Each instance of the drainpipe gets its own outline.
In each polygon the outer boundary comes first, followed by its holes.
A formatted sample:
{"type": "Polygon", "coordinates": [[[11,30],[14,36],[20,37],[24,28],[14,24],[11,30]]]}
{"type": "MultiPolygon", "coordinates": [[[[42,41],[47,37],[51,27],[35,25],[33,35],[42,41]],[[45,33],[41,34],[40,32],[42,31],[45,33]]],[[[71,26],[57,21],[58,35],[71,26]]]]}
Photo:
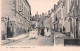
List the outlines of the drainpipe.
{"type": "Polygon", "coordinates": [[[78,17],[76,20],[76,38],[78,38],[78,30],[79,32],[78,28],[79,28],[78,17]]]}

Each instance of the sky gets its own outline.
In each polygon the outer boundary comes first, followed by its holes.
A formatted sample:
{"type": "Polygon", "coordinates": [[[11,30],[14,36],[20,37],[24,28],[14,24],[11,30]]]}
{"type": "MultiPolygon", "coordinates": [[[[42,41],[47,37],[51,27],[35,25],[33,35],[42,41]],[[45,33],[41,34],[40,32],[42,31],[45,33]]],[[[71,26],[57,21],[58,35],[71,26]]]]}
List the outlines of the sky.
{"type": "Polygon", "coordinates": [[[39,14],[43,13],[47,13],[49,9],[50,10],[52,8],[54,8],[54,4],[57,4],[58,0],[28,0],[29,3],[31,7],[31,11],[32,15],[36,15],[35,14],[37,11],[39,14]]]}

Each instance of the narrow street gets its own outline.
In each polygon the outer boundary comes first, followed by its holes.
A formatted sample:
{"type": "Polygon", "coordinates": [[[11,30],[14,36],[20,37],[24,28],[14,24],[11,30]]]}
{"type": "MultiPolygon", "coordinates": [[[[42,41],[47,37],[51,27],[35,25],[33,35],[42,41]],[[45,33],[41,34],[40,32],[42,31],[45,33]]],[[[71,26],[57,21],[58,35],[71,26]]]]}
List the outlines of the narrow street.
{"type": "MultiPolygon", "coordinates": [[[[50,37],[49,37],[38,35],[38,39],[31,39],[30,41],[29,36],[23,35],[24,38],[22,38],[16,41],[14,41],[4,45],[2,46],[51,46],[60,45],[64,46],[64,39],[69,37],[66,37],[66,35],[58,32],[57,32],[53,31],[53,32],[50,37]],[[25,36],[26,36],[26,37],[25,38],[25,36]]],[[[14,37],[13,40],[15,40],[14,37]]],[[[22,37],[22,36],[21,35],[21,37],[22,37]]],[[[11,39],[11,41],[12,41],[12,40],[11,39]]]]}
{"type": "Polygon", "coordinates": [[[12,43],[12,42],[8,44],[4,45],[5,46],[53,46],[54,44],[54,38],[52,34],[50,37],[40,36],[38,36],[38,39],[33,39],[29,40],[29,37],[24,38],[15,42],[12,43]]]}

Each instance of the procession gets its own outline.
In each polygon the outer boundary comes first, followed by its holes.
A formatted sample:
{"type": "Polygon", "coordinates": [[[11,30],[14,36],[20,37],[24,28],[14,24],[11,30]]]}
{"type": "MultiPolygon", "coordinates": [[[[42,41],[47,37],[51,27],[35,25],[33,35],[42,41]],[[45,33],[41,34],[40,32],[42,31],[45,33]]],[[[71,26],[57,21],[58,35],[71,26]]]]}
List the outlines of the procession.
{"type": "Polygon", "coordinates": [[[36,28],[32,29],[30,33],[29,32],[29,37],[30,41],[32,39],[38,39],[38,36],[41,36],[50,37],[50,33],[51,35],[50,30],[47,30],[49,29],[45,27],[45,28],[40,29],[36,28]]]}

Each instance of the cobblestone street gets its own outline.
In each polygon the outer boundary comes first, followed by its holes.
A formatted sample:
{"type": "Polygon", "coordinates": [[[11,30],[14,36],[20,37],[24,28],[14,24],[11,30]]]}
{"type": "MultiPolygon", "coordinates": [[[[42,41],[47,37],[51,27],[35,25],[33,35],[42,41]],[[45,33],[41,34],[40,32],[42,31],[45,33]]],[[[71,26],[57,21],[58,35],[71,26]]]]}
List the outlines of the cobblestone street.
{"type": "Polygon", "coordinates": [[[50,37],[40,36],[38,36],[38,39],[33,39],[29,40],[29,37],[24,38],[15,42],[7,44],[5,45],[10,46],[53,46],[54,44],[54,38],[52,34],[50,37]]]}
{"type": "MultiPolygon", "coordinates": [[[[25,37],[18,40],[14,41],[4,45],[5,46],[50,46],[59,45],[63,45],[64,47],[64,39],[69,37],[66,37],[66,35],[58,32],[54,32],[54,30],[50,37],[42,36],[38,35],[38,39],[33,39],[29,40],[29,37],[25,35],[21,35],[22,38],[22,36],[25,37]]],[[[16,39],[14,38],[12,39],[11,40],[11,41],[16,39]]],[[[20,39],[20,36],[19,37],[20,39]]]]}

